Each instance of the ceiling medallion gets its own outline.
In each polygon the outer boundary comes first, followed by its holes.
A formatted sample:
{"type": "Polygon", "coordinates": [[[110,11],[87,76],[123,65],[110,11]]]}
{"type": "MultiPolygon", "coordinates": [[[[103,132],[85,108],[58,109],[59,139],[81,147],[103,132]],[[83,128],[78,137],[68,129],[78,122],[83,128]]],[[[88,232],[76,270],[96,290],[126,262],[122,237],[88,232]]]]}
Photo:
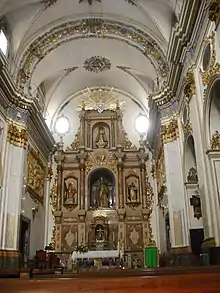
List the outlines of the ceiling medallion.
{"type": "Polygon", "coordinates": [[[103,0],[79,0],[79,3],[81,3],[85,1],[86,1],[90,4],[88,5],[92,5],[93,3],[93,1],[95,1],[101,3],[102,1],[103,0]]]}
{"type": "Polygon", "coordinates": [[[111,69],[111,62],[107,58],[98,56],[93,56],[85,60],[83,67],[85,68],[85,70],[90,72],[97,73],[103,72],[111,69]]]}
{"type": "MultiPolygon", "coordinates": [[[[102,0],[79,0],[79,3],[83,3],[81,2],[87,1],[89,5],[92,5],[94,1],[95,3],[95,1],[101,3],[102,3],[102,0]]],[[[135,5],[137,5],[134,0],[124,0],[127,2],[130,4],[137,6],[135,5]]]]}

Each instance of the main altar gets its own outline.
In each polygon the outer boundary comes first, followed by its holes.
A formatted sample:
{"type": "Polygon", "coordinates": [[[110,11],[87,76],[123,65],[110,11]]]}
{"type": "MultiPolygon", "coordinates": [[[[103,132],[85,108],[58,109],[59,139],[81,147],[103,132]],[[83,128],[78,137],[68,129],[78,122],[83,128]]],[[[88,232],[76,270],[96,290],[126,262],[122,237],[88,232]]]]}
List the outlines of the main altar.
{"type": "Polygon", "coordinates": [[[58,147],[55,157],[57,168],[57,173],[51,194],[51,201],[54,220],[53,241],[55,252],[72,253],[79,245],[89,248],[87,253],[89,258],[97,254],[113,257],[120,255],[128,267],[144,267],[144,254],[145,248],[153,243],[153,238],[150,217],[152,212],[153,194],[152,188],[149,182],[146,166],[148,155],[142,142],[138,147],[133,145],[123,127],[123,114],[118,104],[115,110],[107,110],[101,111],[81,109],[79,116],[80,126],[70,146],[64,149],[62,143],[58,147]]]}

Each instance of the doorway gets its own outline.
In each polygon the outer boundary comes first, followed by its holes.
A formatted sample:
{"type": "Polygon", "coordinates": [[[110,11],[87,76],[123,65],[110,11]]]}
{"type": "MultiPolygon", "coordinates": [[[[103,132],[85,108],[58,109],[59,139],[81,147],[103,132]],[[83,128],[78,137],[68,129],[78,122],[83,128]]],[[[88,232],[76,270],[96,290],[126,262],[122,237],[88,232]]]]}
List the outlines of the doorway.
{"type": "Polygon", "coordinates": [[[201,227],[201,229],[190,229],[190,236],[191,246],[191,250],[194,255],[199,256],[201,254],[202,242],[204,238],[204,231],[201,227]]]}
{"type": "Polygon", "coordinates": [[[21,255],[21,266],[23,267],[27,267],[29,258],[29,254],[30,236],[30,220],[27,218],[23,216],[21,216],[20,219],[20,233],[19,248],[21,255]]]}

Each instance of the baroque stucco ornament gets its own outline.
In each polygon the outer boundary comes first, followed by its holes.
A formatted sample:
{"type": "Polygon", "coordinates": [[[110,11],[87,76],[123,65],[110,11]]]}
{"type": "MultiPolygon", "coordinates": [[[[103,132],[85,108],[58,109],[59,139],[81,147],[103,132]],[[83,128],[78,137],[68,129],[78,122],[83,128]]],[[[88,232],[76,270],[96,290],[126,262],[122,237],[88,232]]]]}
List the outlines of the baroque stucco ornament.
{"type": "Polygon", "coordinates": [[[110,70],[111,68],[111,64],[110,60],[104,57],[98,56],[93,56],[87,59],[86,59],[83,66],[85,70],[90,72],[97,73],[98,73],[110,70]]]}
{"type": "Polygon", "coordinates": [[[149,59],[162,79],[164,80],[168,76],[169,68],[164,54],[154,39],[152,38],[146,33],[139,29],[130,25],[128,27],[122,23],[109,20],[103,20],[103,18],[86,18],[88,19],[75,20],[65,23],[54,28],[35,39],[29,47],[24,53],[22,57],[17,75],[17,84],[23,96],[32,96],[31,91],[31,79],[34,71],[39,63],[51,52],[63,44],[70,41],[85,38],[106,38],[119,40],[133,47],[142,52],[143,55],[149,59]],[[100,37],[100,32],[102,33],[100,37]]]}

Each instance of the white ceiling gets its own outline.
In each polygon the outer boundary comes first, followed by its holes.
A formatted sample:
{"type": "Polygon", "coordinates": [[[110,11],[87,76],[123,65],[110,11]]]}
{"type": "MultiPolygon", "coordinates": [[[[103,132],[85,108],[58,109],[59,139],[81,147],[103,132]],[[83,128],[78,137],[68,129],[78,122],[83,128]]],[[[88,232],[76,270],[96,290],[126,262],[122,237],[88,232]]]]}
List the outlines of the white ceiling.
{"type": "MultiPolygon", "coordinates": [[[[34,97],[38,86],[43,82],[46,90],[46,107],[45,112],[50,121],[60,107],[71,96],[87,87],[102,86],[108,86],[116,88],[129,94],[124,97],[129,105],[134,102],[128,97],[133,96],[147,109],[148,105],[148,95],[152,90],[153,83],[157,83],[159,76],[159,68],[156,63],[152,64],[152,59],[148,58],[139,50],[133,46],[132,39],[130,45],[121,39],[111,38],[80,38],[64,42],[59,47],[55,47],[35,64],[31,73],[29,84],[32,89],[30,93],[34,97]],[[93,56],[101,56],[111,60],[111,70],[97,74],[86,71],[83,67],[85,60],[93,56]],[[76,66],[77,68],[67,75],[65,70],[76,66]]],[[[136,0],[137,6],[130,4],[124,0],[102,0],[102,3],[96,2],[90,6],[86,0],[81,3],[77,0],[57,0],[51,7],[46,7],[48,1],[32,0],[0,0],[0,17],[4,15],[7,19],[11,30],[12,38],[11,42],[14,62],[11,67],[13,73],[19,70],[26,52],[38,37],[47,35],[54,28],[70,22],[88,17],[100,17],[109,21],[121,23],[133,30],[140,30],[140,34],[145,34],[149,36],[148,40],[150,44],[155,42],[159,53],[165,61],[171,29],[172,16],[174,11],[178,19],[183,0],[136,0]]]]}

